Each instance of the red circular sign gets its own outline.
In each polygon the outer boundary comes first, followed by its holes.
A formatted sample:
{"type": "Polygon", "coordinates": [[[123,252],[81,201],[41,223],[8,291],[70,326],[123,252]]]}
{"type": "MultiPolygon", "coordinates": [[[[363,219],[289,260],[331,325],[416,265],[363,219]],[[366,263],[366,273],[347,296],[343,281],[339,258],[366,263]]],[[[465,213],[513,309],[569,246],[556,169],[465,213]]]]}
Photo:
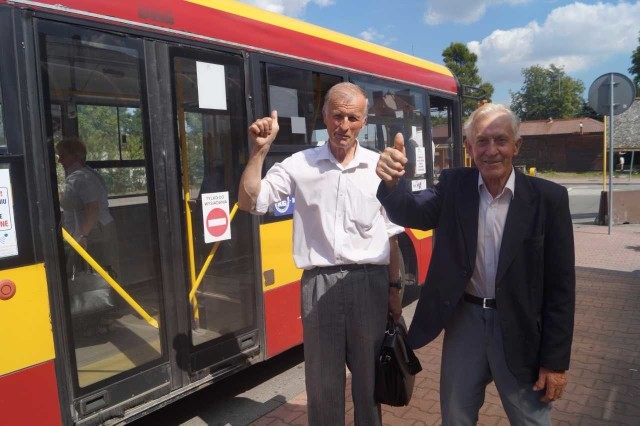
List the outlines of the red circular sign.
{"type": "Polygon", "coordinates": [[[223,235],[227,230],[229,223],[228,217],[226,212],[219,208],[214,208],[208,213],[205,226],[208,231],[211,235],[215,237],[219,237],[223,235]]]}

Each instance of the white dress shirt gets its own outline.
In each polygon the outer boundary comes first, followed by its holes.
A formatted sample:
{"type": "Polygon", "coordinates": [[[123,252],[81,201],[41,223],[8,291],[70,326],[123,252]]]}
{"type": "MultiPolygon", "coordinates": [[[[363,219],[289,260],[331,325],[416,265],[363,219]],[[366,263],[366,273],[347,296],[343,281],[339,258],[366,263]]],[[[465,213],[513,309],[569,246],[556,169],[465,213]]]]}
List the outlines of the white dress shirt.
{"type": "Polygon", "coordinates": [[[261,190],[256,202],[254,214],[265,214],[271,205],[285,199],[289,194],[295,198],[295,209],[293,215],[293,256],[296,267],[304,269],[345,264],[371,264],[388,265],[390,251],[388,238],[403,232],[404,228],[391,223],[376,196],[380,179],[374,170],[380,155],[358,145],[353,160],[345,167],[338,162],[330,151],[329,142],[322,146],[298,152],[285,159],[282,163],[276,163],[267,173],[261,184],[261,190]]]}
{"type": "Polygon", "coordinates": [[[495,198],[489,193],[480,173],[478,179],[478,189],[480,197],[478,223],[478,234],[475,267],[472,277],[465,290],[469,294],[484,298],[495,298],[495,283],[500,250],[505,224],[510,203],[513,198],[515,187],[515,174],[512,167],[511,174],[502,192],[495,198]]]}

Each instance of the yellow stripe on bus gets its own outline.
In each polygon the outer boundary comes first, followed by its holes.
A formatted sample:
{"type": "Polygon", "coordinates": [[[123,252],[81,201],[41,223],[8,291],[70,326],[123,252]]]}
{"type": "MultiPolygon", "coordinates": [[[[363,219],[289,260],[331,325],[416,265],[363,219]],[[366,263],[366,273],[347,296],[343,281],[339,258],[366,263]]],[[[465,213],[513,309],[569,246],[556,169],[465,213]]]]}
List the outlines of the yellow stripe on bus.
{"type": "Polygon", "coordinates": [[[433,230],[429,230],[425,231],[414,229],[408,229],[416,238],[416,239],[420,240],[424,239],[433,235],[433,230]]]}
{"type": "Polygon", "coordinates": [[[50,309],[44,264],[37,264],[31,266],[5,270],[0,273],[0,280],[10,280],[15,284],[16,292],[10,299],[0,301],[0,376],[50,360],[55,357],[50,309]]]}
{"type": "Polygon", "coordinates": [[[302,270],[297,268],[294,263],[292,255],[293,246],[292,229],[292,220],[286,220],[278,222],[260,225],[262,265],[263,278],[262,282],[263,290],[266,291],[300,280],[302,274],[302,270]],[[266,286],[265,273],[270,274],[272,270],[275,283],[266,286]]]}
{"type": "Polygon", "coordinates": [[[184,0],[192,3],[268,24],[327,40],[375,54],[452,77],[451,71],[444,66],[406,54],[330,30],[292,18],[244,4],[233,0],[184,0]]]}

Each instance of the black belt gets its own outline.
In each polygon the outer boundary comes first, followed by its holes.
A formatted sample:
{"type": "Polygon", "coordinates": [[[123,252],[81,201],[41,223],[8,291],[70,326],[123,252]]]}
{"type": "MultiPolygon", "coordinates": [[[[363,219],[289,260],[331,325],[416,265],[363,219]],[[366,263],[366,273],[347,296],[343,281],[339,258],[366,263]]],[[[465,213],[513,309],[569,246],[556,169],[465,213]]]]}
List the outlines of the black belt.
{"type": "Polygon", "coordinates": [[[344,264],[342,265],[336,265],[332,266],[318,267],[314,268],[320,273],[324,273],[349,272],[353,271],[362,270],[366,272],[368,268],[371,268],[383,266],[385,265],[363,264],[344,264]]]}
{"type": "Polygon", "coordinates": [[[479,297],[466,293],[464,293],[464,301],[470,303],[474,304],[479,305],[486,309],[490,308],[491,309],[497,309],[496,303],[496,299],[483,298],[479,297]]]}

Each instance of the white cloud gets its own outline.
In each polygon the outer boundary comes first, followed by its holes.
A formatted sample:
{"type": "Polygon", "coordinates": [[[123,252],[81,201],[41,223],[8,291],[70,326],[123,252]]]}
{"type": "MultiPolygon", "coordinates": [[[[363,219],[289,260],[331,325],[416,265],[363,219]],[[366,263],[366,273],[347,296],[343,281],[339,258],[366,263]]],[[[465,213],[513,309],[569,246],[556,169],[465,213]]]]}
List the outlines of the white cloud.
{"type": "Polygon", "coordinates": [[[387,46],[391,45],[397,39],[394,37],[388,37],[383,34],[379,33],[374,27],[370,27],[363,31],[359,34],[361,38],[367,41],[378,44],[382,45],[387,46]]]}
{"type": "Polygon", "coordinates": [[[503,4],[515,5],[529,2],[529,0],[427,0],[427,11],[424,17],[425,22],[429,25],[437,25],[448,21],[465,24],[475,22],[484,16],[487,8],[491,6],[503,4]]]}
{"type": "Polygon", "coordinates": [[[630,54],[637,45],[640,17],[640,0],[633,4],[628,2],[587,4],[578,2],[553,9],[541,25],[534,21],[524,27],[495,31],[481,41],[473,41],[467,44],[468,48],[478,55],[478,65],[482,79],[493,83],[508,82],[521,82],[521,69],[536,65],[547,66],[552,63],[558,66],[563,66],[568,74],[586,70],[595,65],[603,63],[611,56],[626,52],[630,54]]]}
{"type": "Polygon", "coordinates": [[[258,7],[269,11],[294,17],[298,17],[303,14],[308,4],[313,3],[323,7],[333,5],[335,0],[239,0],[240,2],[258,7]]]}

